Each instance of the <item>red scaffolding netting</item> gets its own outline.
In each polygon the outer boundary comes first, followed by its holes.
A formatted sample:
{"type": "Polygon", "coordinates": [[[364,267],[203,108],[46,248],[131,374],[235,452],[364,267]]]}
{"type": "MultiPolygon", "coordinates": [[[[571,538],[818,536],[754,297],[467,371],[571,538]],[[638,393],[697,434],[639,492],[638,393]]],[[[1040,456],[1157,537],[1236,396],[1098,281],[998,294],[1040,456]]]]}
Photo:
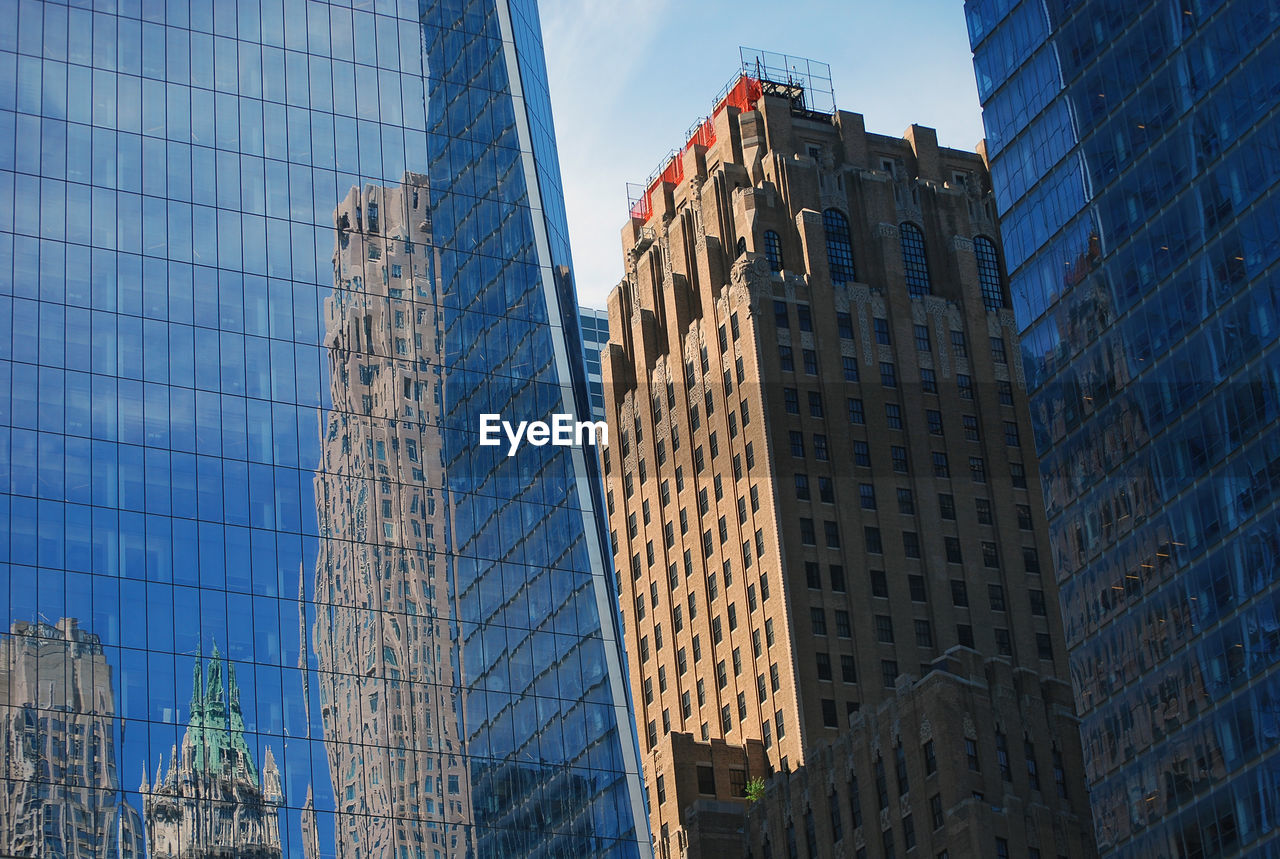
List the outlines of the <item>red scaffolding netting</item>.
{"type": "Polygon", "coordinates": [[[664,183],[677,184],[684,178],[684,155],[695,145],[708,148],[717,141],[712,119],[726,107],[731,106],[741,111],[754,110],[762,94],[761,84],[759,80],[743,74],[715,105],[712,115],[695,123],[684,147],[675,151],[645,185],[642,193],[629,201],[630,217],[645,222],[652,216],[652,196],[664,183]]]}

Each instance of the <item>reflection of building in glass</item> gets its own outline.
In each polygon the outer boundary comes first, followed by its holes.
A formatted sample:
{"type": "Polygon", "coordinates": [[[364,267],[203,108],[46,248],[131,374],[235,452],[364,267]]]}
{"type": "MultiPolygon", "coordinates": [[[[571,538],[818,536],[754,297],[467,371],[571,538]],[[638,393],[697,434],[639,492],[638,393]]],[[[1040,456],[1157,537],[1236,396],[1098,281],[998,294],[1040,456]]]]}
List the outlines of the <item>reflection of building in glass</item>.
{"type": "Polygon", "coordinates": [[[322,540],[315,580],[316,620],[314,634],[325,741],[337,804],[336,837],[339,856],[463,856],[467,849],[470,797],[458,731],[458,695],[442,545],[445,537],[440,460],[440,352],[434,278],[435,266],[426,176],[408,173],[402,187],[353,189],[335,212],[334,288],[325,305],[331,402],[315,489],[322,540]]]}
{"type": "Polygon", "coordinates": [[[278,819],[283,797],[279,773],[269,746],[260,777],[245,739],[245,729],[234,665],[228,665],[228,681],[224,691],[221,662],[216,647],[202,683],[200,661],[195,663],[189,721],[181,748],[172,751],[168,773],[158,768],[155,786],[143,785],[149,859],[212,859],[233,856],[249,859],[276,859],[282,855],[278,819]]]}
{"type": "Polygon", "coordinates": [[[601,353],[607,346],[609,338],[607,310],[580,306],[579,311],[580,328],[587,374],[588,391],[590,399],[592,420],[605,420],[605,403],[601,371],[601,353]]]}
{"type": "Polygon", "coordinates": [[[56,625],[17,621],[0,643],[0,765],[4,780],[0,793],[0,855],[68,859],[84,857],[143,859],[145,852],[140,815],[120,796],[114,732],[117,726],[113,674],[97,636],[80,629],[75,618],[63,618],[56,625]]]}
{"type": "Polygon", "coordinates": [[[1273,855],[1280,844],[1276,800],[1280,792],[1280,514],[1280,230],[1280,13],[1275,4],[1241,0],[1221,2],[1031,3],[967,0],[966,7],[995,195],[1022,349],[1071,665],[1098,841],[1104,853],[1119,857],[1273,855]]]}

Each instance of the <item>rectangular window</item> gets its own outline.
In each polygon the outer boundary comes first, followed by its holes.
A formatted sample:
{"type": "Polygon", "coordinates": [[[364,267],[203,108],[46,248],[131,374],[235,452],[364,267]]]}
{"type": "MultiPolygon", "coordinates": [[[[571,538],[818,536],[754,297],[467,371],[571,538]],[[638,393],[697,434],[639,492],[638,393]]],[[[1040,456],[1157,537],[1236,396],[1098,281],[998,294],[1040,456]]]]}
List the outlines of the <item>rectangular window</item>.
{"type": "Polygon", "coordinates": [[[842,654],[840,658],[841,662],[841,668],[842,682],[847,683],[856,683],[857,681],[855,662],[853,656],[849,654],[842,654]]]}
{"type": "Polygon", "coordinates": [[[937,393],[937,388],[936,375],[933,369],[929,368],[920,368],[921,388],[923,393],[937,393]]]}
{"type": "Polygon", "coordinates": [[[915,515],[915,508],[912,490],[908,488],[898,487],[897,492],[898,507],[900,515],[915,515]]]}
{"type": "Polygon", "coordinates": [[[1013,395],[1011,382],[1005,380],[996,381],[1000,405],[1013,406],[1013,395]]]}
{"type": "Polygon", "coordinates": [[[984,565],[989,568],[998,569],[1000,566],[998,548],[996,543],[987,541],[981,543],[984,565]]]}
{"type": "Polygon", "coordinates": [[[810,416],[816,418],[824,418],[824,412],[821,393],[811,390],[808,394],[808,401],[810,416]]]}
{"type": "Polygon", "coordinates": [[[877,317],[873,319],[874,336],[877,344],[887,346],[891,345],[891,339],[889,325],[887,319],[877,317]]]}
{"type": "Polygon", "coordinates": [[[879,528],[871,526],[864,526],[864,540],[867,553],[882,554],[883,550],[881,540],[881,536],[879,528]]]}
{"type": "Polygon", "coordinates": [[[841,547],[838,525],[835,521],[827,520],[824,523],[824,534],[827,548],[837,549],[841,547]]]}
{"type": "Polygon", "coordinates": [[[991,525],[993,521],[991,504],[989,499],[983,498],[974,498],[975,510],[979,524],[987,525],[991,525]]]}
{"type": "Polygon", "coordinates": [[[908,466],[907,453],[905,446],[899,446],[895,445],[890,447],[892,468],[895,473],[906,474],[909,470],[908,466]]]}
{"type": "Polygon", "coordinates": [[[803,332],[812,332],[812,321],[811,317],[810,306],[806,304],[797,304],[797,314],[799,329],[803,332]]]}
{"type": "Polygon", "coordinates": [[[1012,447],[1020,447],[1020,438],[1018,426],[1016,422],[1008,421],[1004,421],[1004,433],[1006,445],[1012,447]]]}
{"type": "Polygon", "coordinates": [[[916,559],[920,558],[920,550],[918,532],[907,531],[902,534],[903,549],[905,558],[916,559]]]}
{"type": "Polygon", "coordinates": [[[965,440],[976,442],[980,440],[979,430],[977,417],[973,415],[962,415],[962,423],[965,440]]]}
{"type": "Polygon", "coordinates": [[[807,474],[801,473],[796,473],[794,477],[795,489],[795,495],[798,500],[809,501],[811,496],[810,493],[809,480],[807,474]]]}
{"type": "Polygon", "coordinates": [[[851,627],[849,614],[846,610],[837,609],[835,612],[837,636],[846,639],[851,637],[851,627]]]}
{"type": "Polygon", "coordinates": [[[886,422],[889,429],[902,429],[901,407],[898,404],[890,403],[885,403],[886,422]]]}
{"type": "Polygon", "coordinates": [[[949,466],[946,452],[932,452],[933,475],[937,478],[949,478],[949,466]]]}
{"type": "Polygon", "coordinates": [[[926,352],[931,352],[931,346],[929,332],[927,325],[916,324],[913,328],[914,340],[917,351],[926,352]]]}
{"type": "Polygon", "coordinates": [[[829,652],[818,652],[815,654],[817,678],[821,681],[832,681],[832,670],[829,652]]]}
{"type": "Polygon", "coordinates": [[[1024,489],[1027,488],[1026,474],[1025,469],[1022,463],[1014,462],[1010,462],[1010,476],[1012,485],[1016,488],[1024,489]]]}
{"type": "Polygon", "coordinates": [[[952,330],[950,334],[953,350],[957,358],[968,358],[966,338],[963,332],[952,330]]]}
{"type": "Polygon", "coordinates": [[[987,482],[984,459],[981,457],[969,457],[969,469],[972,482],[982,484],[987,482]]]}
{"type": "Polygon", "coordinates": [[[882,386],[886,388],[897,388],[895,364],[888,362],[881,362],[879,366],[882,386]]]}
{"type": "Polygon", "coordinates": [[[876,615],[874,619],[877,639],[880,643],[885,643],[890,644],[894,643],[894,635],[891,617],[886,615],[876,615]]]}
{"type": "Polygon", "coordinates": [[[963,399],[973,400],[974,396],[971,376],[964,374],[957,374],[957,385],[960,397],[963,399]]]}
{"type": "Polygon", "coordinates": [[[788,310],[788,306],[785,301],[775,300],[774,302],[775,324],[778,329],[790,329],[790,324],[788,310]]]}
{"type": "Polygon", "coordinates": [[[871,465],[869,446],[866,441],[856,440],[853,443],[853,448],[855,460],[855,465],[862,467],[870,467],[871,465]]]}
{"type": "Polygon", "coordinates": [[[882,684],[887,688],[893,688],[899,673],[896,660],[881,660],[882,674],[882,684]]]}
{"type": "Polygon", "coordinates": [[[952,594],[953,605],[959,607],[968,607],[969,603],[967,592],[967,586],[964,580],[953,579],[950,582],[952,594]]]}
{"type": "Polygon", "coordinates": [[[783,389],[784,397],[784,409],[787,414],[798,415],[800,414],[799,406],[798,389],[788,387],[783,389]]]}
{"type": "Polygon", "coordinates": [[[944,544],[947,563],[962,564],[963,560],[961,545],[959,538],[952,536],[944,536],[944,544]]]}
{"type": "Polygon", "coordinates": [[[868,483],[864,483],[859,486],[860,501],[862,509],[873,510],[877,509],[874,485],[868,483]]]}
{"type": "Polygon", "coordinates": [[[988,593],[990,606],[992,611],[1002,612],[1006,610],[1005,598],[1002,585],[998,584],[988,584],[988,593]]]}
{"type": "Polygon", "coordinates": [[[780,369],[789,372],[794,371],[794,365],[792,349],[789,345],[779,345],[779,353],[780,369]]]}
{"type": "Polygon", "coordinates": [[[847,401],[847,406],[849,421],[853,424],[861,425],[865,423],[865,416],[863,402],[860,398],[849,398],[847,401]]]}
{"type": "Polygon", "coordinates": [[[816,461],[828,461],[829,457],[827,443],[827,437],[823,434],[814,434],[813,439],[814,453],[816,461]]]}
{"type": "Polygon", "coordinates": [[[990,336],[990,346],[993,359],[996,363],[1007,363],[1007,353],[1005,339],[1001,336],[990,336]]]}
{"type": "Polygon", "coordinates": [[[854,336],[851,314],[847,312],[837,312],[836,317],[839,336],[842,339],[852,340],[854,336]]]}
{"type": "Polygon", "coordinates": [[[818,367],[816,351],[805,348],[802,352],[804,367],[804,372],[808,375],[812,375],[816,376],[818,373],[818,367]]]}
{"type": "Polygon", "coordinates": [[[799,521],[800,525],[801,538],[804,545],[816,545],[816,531],[813,519],[801,517],[799,521]]]}
{"type": "Polygon", "coordinates": [[[824,609],[820,607],[811,607],[811,622],[812,632],[815,636],[818,635],[825,636],[827,633],[827,629],[824,609]]]}
{"type": "Polygon", "coordinates": [[[805,456],[804,442],[802,433],[797,431],[791,431],[789,434],[790,450],[793,457],[802,458],[805,456]]]}
{"type": "Polygon", "coordinates": [[[945,493],[940,493],[938,496],[940,515],[942,519],[952,520],[956,520],[956,512],[954,498],[953,494],[945,493]]]}
{"type": "Polygon", "coordinates": [[[942,436],[944,432],[942,415],[940,411],[936,410],[926,410],[926,420],[929,434],[942,436]]]}
{"type": "Polygon", "coordinates": [[[850,382],[857,382],[859,379],[856,358],[852,356],[842,356],[842,371],[844,380],[850,382]]]}

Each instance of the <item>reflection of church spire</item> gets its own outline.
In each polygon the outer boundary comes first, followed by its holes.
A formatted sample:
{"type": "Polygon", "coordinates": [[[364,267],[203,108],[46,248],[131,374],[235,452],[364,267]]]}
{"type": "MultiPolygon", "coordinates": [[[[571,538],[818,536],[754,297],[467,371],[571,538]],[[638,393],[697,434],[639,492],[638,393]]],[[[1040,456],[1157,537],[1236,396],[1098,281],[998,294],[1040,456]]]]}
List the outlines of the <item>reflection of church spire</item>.
{"type": "Polygon", "coordinates": [[[266,748],[260,777],[247,742],[240,690],[234,665],[227,662],[225,685],[222,658],[216,645],[207,663],[198,655],[194,667],[189,721],[180,751],[174,747],[166,774],[162,764],[145,805],[151,858],[181,857],[188,859],[226,855],[229,848],[238,856],[273,859],[281,856],[277,810],[284,797],[276,763],[270,748],[266,748]]]}

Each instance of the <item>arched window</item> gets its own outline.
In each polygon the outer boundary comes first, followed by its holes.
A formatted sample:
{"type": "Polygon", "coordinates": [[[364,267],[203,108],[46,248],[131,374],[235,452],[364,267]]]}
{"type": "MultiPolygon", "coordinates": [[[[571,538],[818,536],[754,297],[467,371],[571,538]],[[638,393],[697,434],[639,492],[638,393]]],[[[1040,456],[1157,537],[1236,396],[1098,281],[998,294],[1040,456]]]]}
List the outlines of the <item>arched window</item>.
{"type": "Polygon", "coordinates": [[[840,211],[831,207],[823,212],[823,221],[827,254],[832,282],[838,284],[856,280],[848,218],[840,211]]]}
{"type": "Polygon", "coordinates": [[[740,237],[736,243],[736,248],[735,259],[745,253],[747,249],[747,246],[745,237],[740,237]]]}
{"type": "Polygon", "coordinates": [[[770,267],[774,271],[781,271],[783,268],[783,262],[781,241],[778,233],[772,230],[766,230],[764,234],[764,251],[770,267]]]}
{"type": "Polygon", "coordinates": [[[916,297],[931,294],[931,287],[923,234],[919,227],[909,222],[905,222],[900,225],[900,239],[906,284],[910,295],[916,297]]]}
{"type": "Polygon", "coordinates": [[[997,310],[1005,306],[1003,295],[998,255],[994,242],[984,236],[977,236],[974,240],[974,247],[981,292],[985,307],[989,310],[997,310]]]}

